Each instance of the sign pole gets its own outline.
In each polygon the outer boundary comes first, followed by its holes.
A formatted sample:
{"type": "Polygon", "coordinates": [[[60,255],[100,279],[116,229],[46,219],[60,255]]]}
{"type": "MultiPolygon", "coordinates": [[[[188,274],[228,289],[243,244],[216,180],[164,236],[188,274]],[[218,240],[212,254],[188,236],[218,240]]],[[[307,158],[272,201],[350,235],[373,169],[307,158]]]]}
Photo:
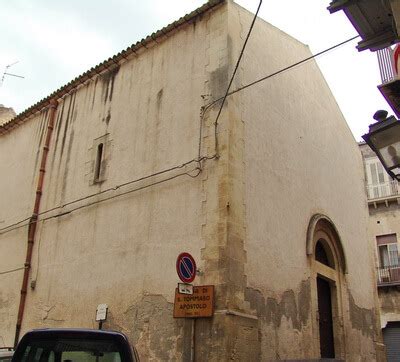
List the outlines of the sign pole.
{"type": "Polygon", "coordinates": [[[196,318],[192,318],[192,329],[191,352],[191,362],[194,362],[195,360],[195,334],[196,318]]]}

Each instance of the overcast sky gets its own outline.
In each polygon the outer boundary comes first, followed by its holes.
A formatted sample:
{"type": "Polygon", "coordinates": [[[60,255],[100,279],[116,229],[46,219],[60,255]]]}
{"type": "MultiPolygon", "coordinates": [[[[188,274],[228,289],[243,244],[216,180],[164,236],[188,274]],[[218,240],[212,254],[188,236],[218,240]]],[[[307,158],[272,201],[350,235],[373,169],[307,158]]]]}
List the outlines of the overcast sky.
{"type": "MultiPolygon", "coordinates": [[[[203,4],[205,0],[150,0],[146,1],[126,0],[103,1],[99,0],[73,0],[65,1],[43,0],[1,0],[0,23],[0,71],[2,76],[6,66],[18,61],[8,72],[26,77],[22,79],[8,76],[0,87],[0,103],[13,108],[19,113],[90,68],[203,4]]],[[[357,41],[353,41],[347,45],[323,55],[317,61],[357,141],[361,139],[361,135],[367,132],[374,112],[378,109],[386,109],[391,112],[376,86],[381,83],[376,54],[366,51],[359,53],[355,48],[357,41]]],[[[311,47],[311,51],[315,53],[336,44],[357,34],[342,11],[331,15],[326,9],[330,0],[264,0],[259,16],[311,47]]],[[[239,4],[254,13],[258,4],[258,0],[237,0],[239,4]]]]}

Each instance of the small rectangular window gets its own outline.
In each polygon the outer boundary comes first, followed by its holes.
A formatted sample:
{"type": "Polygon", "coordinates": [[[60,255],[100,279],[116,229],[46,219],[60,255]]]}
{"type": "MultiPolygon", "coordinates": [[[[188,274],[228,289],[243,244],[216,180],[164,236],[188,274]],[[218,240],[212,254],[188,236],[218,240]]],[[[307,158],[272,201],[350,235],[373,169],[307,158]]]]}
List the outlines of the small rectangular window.
{"type": "Polygon", "coordinates": [[[371,173],[372,179],[372,184],[375,185],[377,184],[377,174],[376,165],[375,163],[371,163],[370,166],[371,173]]]}
{"type": "Polygon", "coordinates": [[[390,234],[388,235],[376,236],[377,241],[379,256],[380,267],[384,268],[391,267],[399,265],[399,256],[398,251],[396,234],[390,234]]]}
{"type": "Polygon", "coordinates": [[[92,146],[89,150],[90,154],[90,170],[88,174],[89,176],[89,185],[97,185],[103,182],[107,179],[107,175],[110,161],[111,141],[109,138],[109,134],[106,134],[93,140],[92,146]]]}
{"type": "Polygon", "coordinates": [[[384,176],[384,172],[382,164],[379,161],[377,164],[378,177],[379,183],[384,183],[385,181],[384,176]]]}
{"type": "Polygon", "coordinates": [[[99,143],[97,147],[96,160],[95,164],[95,168],[94,181],[96,182],[100,180],[101,171],[103,158],[103,143],[99,143]]]}

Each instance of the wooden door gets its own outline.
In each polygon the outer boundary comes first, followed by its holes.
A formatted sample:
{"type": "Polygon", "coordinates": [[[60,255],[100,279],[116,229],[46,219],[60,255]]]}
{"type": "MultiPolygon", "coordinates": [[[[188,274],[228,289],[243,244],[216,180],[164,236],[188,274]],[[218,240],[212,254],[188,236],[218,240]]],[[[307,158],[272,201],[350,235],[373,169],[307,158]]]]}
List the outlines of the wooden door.
{"type": "Polygon", "coordinates": [[[318,309],[319,315],[319,325],[320,347],[321,358],[335,358],[334,341],[333,328],[332,309],[331,290],[329,282],[317,276],[318,309]]]}

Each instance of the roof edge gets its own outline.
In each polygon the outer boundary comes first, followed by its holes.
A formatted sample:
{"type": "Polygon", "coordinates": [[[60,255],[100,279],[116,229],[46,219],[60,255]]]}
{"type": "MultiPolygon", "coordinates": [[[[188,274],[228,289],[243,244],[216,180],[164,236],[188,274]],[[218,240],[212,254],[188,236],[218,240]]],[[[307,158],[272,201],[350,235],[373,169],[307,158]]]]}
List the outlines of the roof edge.
{"type": "Polygon", "coordinates": [[[88,70],[60,88],[17,115],[9,121],[0,126],[0,136],[10,131],[28,120],[28,118],[41,111],[45,108],[50,105],[50,101],[54,99],[58,100],[82,84],[105,71],[116,66],[126,59],[130,55],[145,47],[151,43],[157,42],[156,39],[165,36],[191,22],[211,9],[225,2],[227,0],[209,0],[205,4],[159,30],[138,41],[120,52],[88,70]]]}

